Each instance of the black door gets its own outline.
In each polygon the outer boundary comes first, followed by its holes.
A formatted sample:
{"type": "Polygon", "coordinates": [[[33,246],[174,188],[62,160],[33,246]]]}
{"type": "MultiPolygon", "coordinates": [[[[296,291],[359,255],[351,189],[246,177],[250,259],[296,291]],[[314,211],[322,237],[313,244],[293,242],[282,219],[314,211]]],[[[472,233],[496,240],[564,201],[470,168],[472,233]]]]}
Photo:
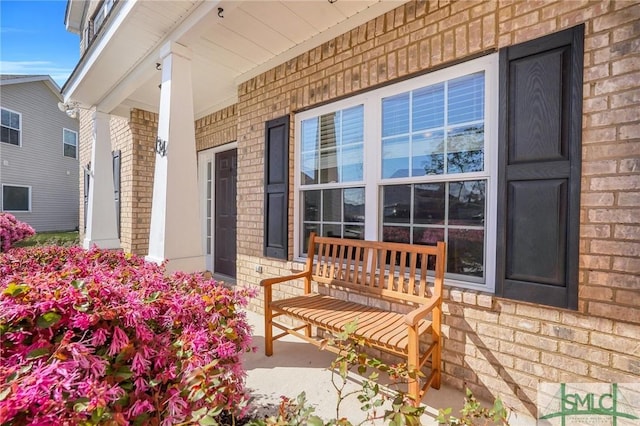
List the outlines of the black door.
{"type": "Polygon", "coordinates": [[[235,278],[236,274],[236,240],[237,234],[236,230],[237,218],[236,195],[237,167],[237,149],[216,153],[215,200],[215,240],[214,263],[214,271],[235,278]]]}

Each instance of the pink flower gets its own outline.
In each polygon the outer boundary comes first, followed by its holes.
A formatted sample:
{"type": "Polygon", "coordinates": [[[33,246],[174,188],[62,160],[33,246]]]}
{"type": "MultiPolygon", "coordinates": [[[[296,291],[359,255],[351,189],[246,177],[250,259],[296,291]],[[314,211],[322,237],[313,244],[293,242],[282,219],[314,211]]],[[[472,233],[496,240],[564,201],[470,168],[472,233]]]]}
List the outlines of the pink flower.
{"type": "Polygon", "coordinates": [[[221,358],[230,358],[236,355],[237,354],[236,350],[236,346],[233,342],[229,341],[228,341],[218,345],[215,350],[216,354],[221,358]]]}
{"type": "Polygon", "coordinates": [[[136,400],[132,406],[128,411],[129,417],[134,418],[144,413],[150,413],[156,410],[149,401],[145,400],[136,400]]]}
{"type": "Polygon", "coordinates": [[[131,370],[138,375],[142,375],[148,368],[151,363],[148,359],[145,359],[142,352],[136,352],[133,359],[131,370]]]}
{"type": "Polygon", "coordinates": [[[245,289],[234,291],[196,274],[178,273],[167,277],[163,266],[147,263],[141,258],[123,253],[97,249],[85,250],[79,247],[52,247],[14,249],[0,255],[0,323],[3,327],[3,337],[0,341],[0,385],[11,379],[12,389],[3,397],[0,424],[78,424],[86,422],[95,408],[100,407],[120,424],[130,424],[142,413],[155,412],[162,425],[190,422],[190,413],[206,404],[240,414],[249,398],[244,388],[245,373],[237,353],[250,350],[250,329],[244,316],[237,309],[256,293],[245,289]],[[203,399],[189,400],[191,381],[186,378],[196,369],[202,370],[202,381],[196,385],[206,394],[203,399]],[[210,370],[205,367],[217,358],[216,367],[210,370]]]}
{"type": "Polygon", "coordinates": [[[34,229],[29,225],[16,219],[12,214],[8,213],[0,212],[0,252],[7,252],[15,242],[19,241],[35,234],[34,229]]]}
{"type": "Polygon", "coordinates": [[[116,326],[114,329],[112,336],[112,341],[109,347],[108,355],[112,356],[116,355],[129,344],[129,339],[126,334],[120,327],[116,326]]]}
{"type": "Polygon", "coordinates": [[[73,317],[71,325],[72,327],[77,328],[81,330],[85,330],[89,329],[90,326],[92,321],[92,317],[89,315],[83,313],[79,313],[73,317]]]}
{"type": "Polygon", "coordinates": [[[185,400],[176,389],[170,389],[168,392],[169,396],[165,402],[166,408],[168,415],[165,420],[162,424],[167,426],[172,424],[181,423],[184,421],[186,413],[188,409],[188,404],[185,400]],[[169,421],[173,423],[164,423],[169,421]]]}
{"type": "Polygon", "coordinates": [[[97,328],[99,329],[95,330],[91,341],[91,344],[96,347],[103,345],[106,341],[108,337],[108,333],[106,329],[102,328],[97,328]]]}

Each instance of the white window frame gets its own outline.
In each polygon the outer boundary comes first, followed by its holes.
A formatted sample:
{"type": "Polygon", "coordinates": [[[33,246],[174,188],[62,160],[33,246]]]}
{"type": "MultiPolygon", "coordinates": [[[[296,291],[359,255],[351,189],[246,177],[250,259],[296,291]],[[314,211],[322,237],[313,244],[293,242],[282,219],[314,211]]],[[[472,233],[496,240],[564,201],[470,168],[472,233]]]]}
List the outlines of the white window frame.
{"type": "Polygon", "coordinates": [[[64,128],[62,133],[63,133],[62,137],[63,145],[63,156],[69,158],[77,159],[78,157],[78,132],[75,131],[70,129],[64,128]],[[74,144],[75,150],[75,156],[71,157],[65,154],[65,145],[71,145],[65,142],[65,132],[69,132],[74,134],[75,136],[75,146],[74,144]]]}
{"type": "Polygon", "coordinates": [[[294,261],[305,261],[301,244],[302,220],[301,216],[302,206],[301,190],[343,188],[347,186],[365,186],[365,240],[379,240],[382,236],[382,198],[381,194],[383,185],[412,184],[431,182],[457,182],[456,174],[429,176],[426,181],[424,176],[389,179],[381,179],[382,124],[382,99],[391,96],[478,72],[485,71],[485,81],[484,130],[485,134],[484,171],[460,174],[460,180],[486,180],[485,242],[484,255],[484,284],[446,277],[445,284],[490,292],[495,291],[495,262],[497,222],[497,165],[498,143],[498,54],[495,53],[393,84],[296,114],[295,121],[294,197],[294,261]],[[332,184],[301,185],[300,155],[302,139],[302,121],[311,118],[351,107],[364,103],[364,160],[363,181],[332,184]]]}
{"type": "Polygon", "coordinates": [[[2,184],[2,192],[0,202],[2,205],[2,211],[12,213],[28,213],[32,212],[32,187],[28,185],[10,184],[2,184]],[[4,204],[4,195],[5,187],[9,187],[26,188],[28,189],[28,210],[11,210],[5,209],[4,204]]]}
{"type": "Polygon", "coordinates": [[[9,126],[1,126],[3,127],[7,127],[14,130],[18,130],[19,134],[19,141],[18,145],[15,145],[8,142],[1,141],[0,143],[4,143],[7,145],[15,146],[20,147],[22,146],[22,137],[23,131],[22,118],[22,114],[19,112],[9,109],[10,108],[1,107],[0,110],[4,110],[18,115],[19,119],[19,128],[17,129],[14,128],[9,126]]]}

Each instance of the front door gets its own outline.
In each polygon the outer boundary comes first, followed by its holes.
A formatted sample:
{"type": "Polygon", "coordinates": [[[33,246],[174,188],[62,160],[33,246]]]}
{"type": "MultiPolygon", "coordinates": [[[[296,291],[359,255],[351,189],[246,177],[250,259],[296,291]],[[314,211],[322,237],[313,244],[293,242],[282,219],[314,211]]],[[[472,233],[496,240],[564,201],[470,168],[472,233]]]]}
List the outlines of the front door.
{"type": "Polygon", "coordinates": [[[237,149],[233,149],[216,153],[215,158],[215,208],[214,221],[215,225],[214,242],[214,259],[213,264],[214,272],[236,278],[236,241],[237,235],[236,228],[237,214],[236,201],[237,161],[237,149]]]}

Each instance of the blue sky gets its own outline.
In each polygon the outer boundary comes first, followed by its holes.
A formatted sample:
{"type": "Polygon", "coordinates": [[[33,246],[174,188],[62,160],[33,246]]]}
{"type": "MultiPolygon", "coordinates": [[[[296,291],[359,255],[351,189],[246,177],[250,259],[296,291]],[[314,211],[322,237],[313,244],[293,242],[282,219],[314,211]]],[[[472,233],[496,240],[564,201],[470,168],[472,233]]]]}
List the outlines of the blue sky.
{"type": "Polygon", "coordinates": [[[34,1],[30,0],[0,0],[0,74],[49,74],[61,87],[79,60],[79,36],[66,31],[64,21],[67,0],[34,1]]]}

